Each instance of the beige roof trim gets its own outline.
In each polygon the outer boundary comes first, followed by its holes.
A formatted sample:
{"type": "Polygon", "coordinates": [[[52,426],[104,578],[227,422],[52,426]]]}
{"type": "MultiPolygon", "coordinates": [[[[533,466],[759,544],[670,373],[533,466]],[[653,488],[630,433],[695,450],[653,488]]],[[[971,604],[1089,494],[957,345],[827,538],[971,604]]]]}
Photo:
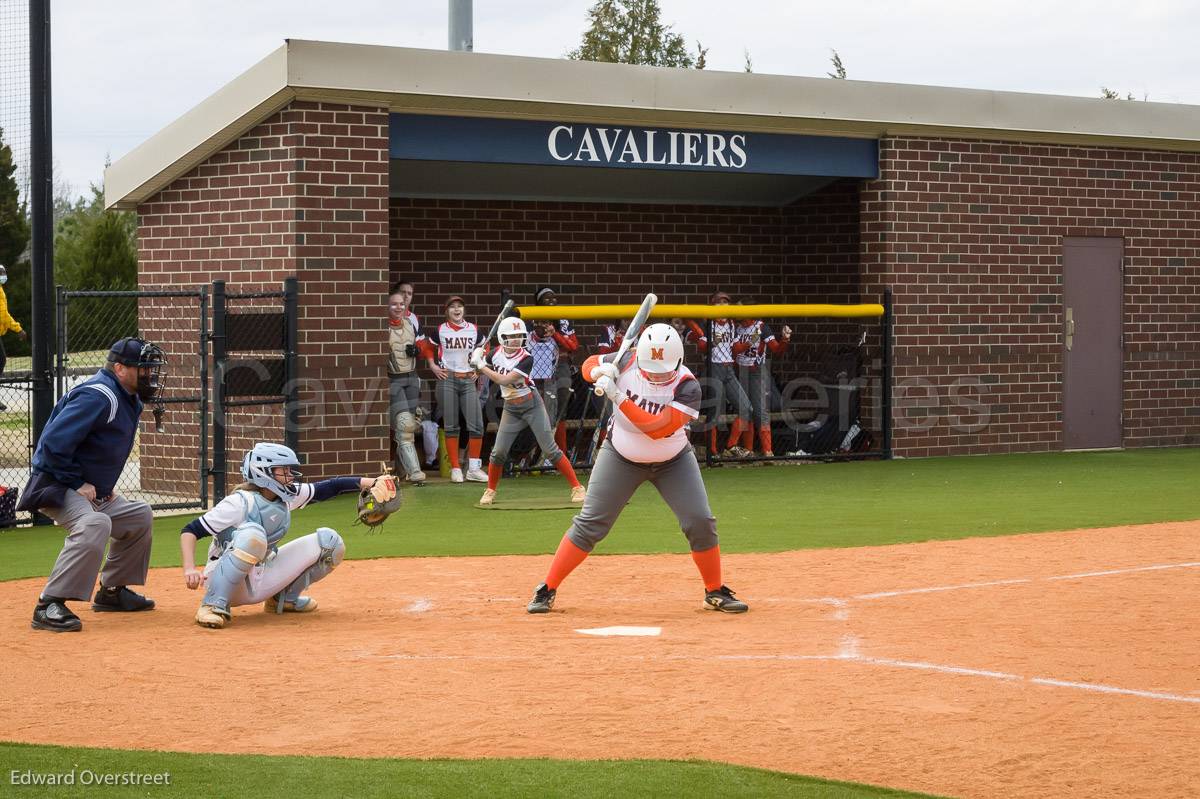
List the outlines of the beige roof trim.
{"type": "Polygon", "coordinates": [[[550,119],[855,136],[924,135],[1101,145],[1200,152],[1200,106],[785,76],[691,70],[296,40],[291,40],[110,167],[106,173],[106,204],[110,207],[133,208],[294,99],[371,103],[396,111],[550,119]]]}

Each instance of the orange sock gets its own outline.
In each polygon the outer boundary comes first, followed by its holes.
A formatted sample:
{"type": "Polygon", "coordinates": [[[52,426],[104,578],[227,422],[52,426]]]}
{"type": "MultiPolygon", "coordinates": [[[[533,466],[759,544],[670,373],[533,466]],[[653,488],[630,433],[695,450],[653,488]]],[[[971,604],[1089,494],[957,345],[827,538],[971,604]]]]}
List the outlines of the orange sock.
{"type": "Polygon", "coordinates": [[[500,464],[490,463],[489,461],[488,470],[488,488],[494,490],[496,489],[501,478],[503,470],[503,468],[500,464]]]}
{"type": "Polygon", "coordinates": [[[558,547],[546,578],[545,583],[550,589],[556,589],[561,583],[578,565],[584,561],[589,554],[571,542],[568,536],[564,535],[558,547]]]}
{"type": "Polygon", "coordinates": [[[731,425],[729,437],[726,447],[728,449],[738,445],[741,434],[743,422],[742,422],[741,418],[735,418],[731,425]]]}
{"type": "Polygon", "coordinates": [[[714,427],[710,429],[710,447],[709,445],[710,453],[714,455],[718,454],[718,432],[714,423],[714,427]]]}
{"type": "Polygon", "coordinates": [[[445,440],[445,444],[451,468],[456,469],[460,468],[459,436],[455,435],[446,435],[445,440]]]}
{"type": "Polygon", "coordinates": [[[742,432],[741,441],[742,447],[749,451],[753,451],[754,433],[753,425],[747,424],[742,432]]]}
{"type": "Polygon", "coordinates": [[[560,450],[565,453],[567,452],[566,431],[565,422],[559,422],[556,426],[554,434],[555,441],[560,450]]]}
{"type": "Polygon", "coordinates": [[[482,437],[471,437],[468,442],[468,453],[470,458],[475,459],[479,459],[481,456],[482,442],[482,437]]]}
{"type": "Polygon", "coordinates": [[[561,455],[555,465],[556,469],[567,479],[572,488],[577,487],[580,485],[570,462],[565,455],[561,455]]]}
{"type": "Polygon", "coordinates": [[[773,446],[771,429],[769,425],[765,425],[759,428],[759,436],[763,454],[766,455],[773,455],[773,446]]]}
{"type": "Polygon", "coordinates": [[[718,590],[723,584],[719,545],[703,551],[692,551],[691,555],[701,575],[706,591],[718,590]]]}

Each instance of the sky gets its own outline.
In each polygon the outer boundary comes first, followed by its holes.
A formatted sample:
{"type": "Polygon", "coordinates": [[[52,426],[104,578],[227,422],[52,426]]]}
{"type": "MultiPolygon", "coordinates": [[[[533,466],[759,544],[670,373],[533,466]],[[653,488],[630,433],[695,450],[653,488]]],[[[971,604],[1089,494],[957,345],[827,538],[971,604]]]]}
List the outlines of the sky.
{"type": "MultiPolygon", "coordinates": [[[[755,72],[824,77],[833,48],[839,52],[851,79],[1098,97],[1101,85],[1153,101],[1200,105],[1200,4],[1193,0],[985,2],[969,0],[844,0],[818,3],[805,0],[660,0],[664,20],[691,42],[700,41],[708,50],[708,69],[742,71],[748,51],[755,72]]],[[[78,194],[101,180],[105,158],[119,158],[291,38],[443,49],[447,46],[447,0],[342,0],[336,3],[301,0],[120,0],[103,4],[88,0],[52,0],[54,152],[58,176],[78,194]]],[[[474,0],[474,48],[478,52],[557,58],[578,45],[592,0],[474,0]]],[[[0,0],[1,7],[21,0],[0,0]]]]}

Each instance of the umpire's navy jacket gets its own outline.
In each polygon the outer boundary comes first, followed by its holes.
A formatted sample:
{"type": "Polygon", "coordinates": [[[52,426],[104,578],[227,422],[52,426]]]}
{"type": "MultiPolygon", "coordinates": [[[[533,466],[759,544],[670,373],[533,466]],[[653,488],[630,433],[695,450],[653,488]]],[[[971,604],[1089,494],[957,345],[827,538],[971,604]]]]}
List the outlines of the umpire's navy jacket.
{"type": "Polygon", "coordinates": [[[102,368],[98,373],[63,396],[55,407],[37,445],[32,462],[32,477],[18,505],[19,510],[34,510],[41,507],[62,507],[65,490],[78,488],[86,482],[95,486],[97,499],[111,494],[131,450],[143,406],[142,400],[121,386],[115,374],[102,368]]]}

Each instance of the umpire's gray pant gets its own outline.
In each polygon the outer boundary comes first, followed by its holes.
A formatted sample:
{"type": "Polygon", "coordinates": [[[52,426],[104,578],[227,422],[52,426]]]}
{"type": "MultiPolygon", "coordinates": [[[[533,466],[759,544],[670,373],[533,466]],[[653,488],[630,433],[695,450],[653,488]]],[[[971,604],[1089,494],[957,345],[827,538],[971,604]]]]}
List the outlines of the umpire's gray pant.
{"type": "Polygon", "coordinates": [[[62,548],[43,591],[43,596],[77,600],[91,600],[97,574],[103,562],[103,570],[100,574],[102,586],[111,587],[145,584],[148,572],[151,546],[153,516],[150,507],[144,502],[128,500],[115,494],[107,500],[93,504],[74,490],[67,490],[62,508],[41,508],[41,512],[68,531],[62,548]],[[107,559],[103,556],[111,538],[107,559]]]}
{"type": "Polygon", "coordinates": [[[628,501],[643,482],[651,482],[675,514],[692,550],[696,552],[708,550],[718,544],[716,520],[711,511],[702,477],[692,448],[689,444],[672,460],[656,463],[638,463],[627,460],[616,451],[610,439],[605,439],[589,478],[586,498],[580,513],[575,517],[567,535],[574,544],[586,552],[591,552],[597,543],[606,537],[628,501]]]}
{"type": "Polygon", "coordinates": [[[436,393],[437,400],[442,416],[447,436],[458,436],[460,431],[459,421],[460,409],[466,421],[467,430],[471,438],[482,438],[484,430],[483,419],[478,387],[474,378],[464,378],[451,375],[437,382],[436,393]]]}

